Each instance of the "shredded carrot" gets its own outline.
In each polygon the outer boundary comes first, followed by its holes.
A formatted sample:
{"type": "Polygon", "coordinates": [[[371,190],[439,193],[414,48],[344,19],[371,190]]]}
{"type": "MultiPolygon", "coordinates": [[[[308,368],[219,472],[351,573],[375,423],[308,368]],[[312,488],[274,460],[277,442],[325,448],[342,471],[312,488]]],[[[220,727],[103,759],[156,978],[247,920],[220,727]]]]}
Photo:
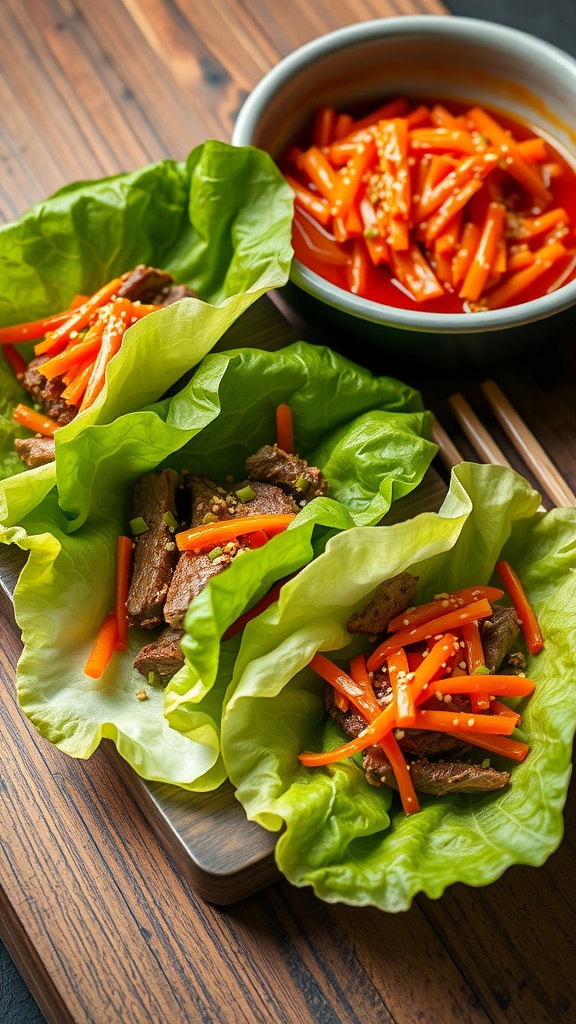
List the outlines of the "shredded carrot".
{"type": "Polygon", "coordinates": [[[99,320],[87,333],[83,341],[73,345],[49,360],[42,365],[42,374],[49,380],[62,374],[75,364],[80,362],[97,353],[100,347],[105,322],[99,320]]]}
{"type": "Polygon", "coordinates": [[[567,255],[567,251],[561,243],[553,242],[544,246],[534,254],[534,262],[523,269],[516,272],[506,279],[504,283],[490,291],[483,301],[487,309],[494,309],[499,308],[515,300],[522,292],[550,269],[553,264],[567,255]]]}
{"type": "Polygon", "coordinates": [[[472,138],[468,132],[464,131],[445,128],[416,128],[411,130],[409,139],[410,149],[414,151],[439,152],[445,151],[470,155],[475,153],[477,149],[472,138]]]}
{"type": "Polygon", "coordinates": [[[62,393],[61,397],[70,404],[75,406],[79,406],[87,387],[93,370],[94,362],[90,359],[84,367],[74,378],[62,393]]]}
{"type": "Polygon", "coordinates": [[[85,392],[81,402],[80,409],[82,411],[92,405],[96,400],[104,387],[106,373],[108,365],[113,357],[117,354],[120,349],[125,328],[124,322],[117,317],[110,317],[105,324],[101,333],[101,342],[85,392]]]}
{"type": "Polygon", "coordinates": [[[521,622],[523,633],[529,653],[533,655],[539,652],[544,647],[542,633],[535,614],[520,580],[514,569],[507,561],[502,560],[497,562],[496,569],[508,591],[517,615],[521,622]]]}
{"type": "Polygon", "coordinates": [[[396,724],[402,728],[411,726],[415,719],[415,709],[414,700],[409,677],[409,667],[405,651],[401,649],[392,653],[387,659],[388,676],[392,688],[393,698],[397,709],[396,718],[396,724]]]}
{"type": "MultiPolygon", "coordinates": [[[[460,730],[455,728],[449,733],[454,737],[468,744],[480,747],[488,752],[521,762],[524,761],[530,749],[528,745],[520,741],[512,739],[508,736],[491,735],[470,730],[460,730]]],[[[478,716],[480,721],[484,720],[484,715],[478,716]]]]}
{"type": "Polygon", "coordinates": [[[61,426],[55,420],[42,413],[32,409],[22,404],[18,404],[15,408],[12,415],[14,420],[34,432],[46,436],[53,437],[56,431],[61,426]]]}
{"type": "Polygon", "coordinates": [[[480,733],[484,735],[511,735],[515,727],[513,720],[506,717],[487,714],[475,714],[471,712],[461,712],[426,710],[422,709],[416,712],[415,720],[411,728],[424,730],[450,733],[457,729],[462,734],[480,733]]]}
{"type": "Polygon", "coordinates": [[[294,436],[293,419],[291,407],[286,403],[280,403],[276,409],[276,439],[278,448],[287,453],[294,454],[294,436]]]}
{"type": "Polygon", "coordinates": [[[515,721],[517,726],[521,724],[521,715],[511,708],[496,699],[492,699],[490,702],[490,709],[492,714],[498,714],[513,718],[515,721]]]}
{"type": "Polygon", "coordinates": [[[3,350],[5,357],[16,377],[21,379],[25,373],[28,367],[26,361],[21,354],[10,344],[5,344],[3,350]]]}
{"type": "Polygon", "coordinates": [[[115,648],[118,629],[115,612],[111,612],[105,619],[98,633],[94,646],[84,667],[84,673],[92,678],[100,678],[106,669],[109,663],[115,648]]]}
{"type": "Polygon", "coordinates": [[[392,618],[388,624],[388,632],[394,632],[405,627],[412,627],[420,625],[451,610],[456,610],[479,600],[484,599],[492,603],[501,599],[504,595],[504,591],[499,588],[479,585],[480,586],[466,588],[439,596],[432,601],[407,610],[392,618]]]}
{"type": "Polygon", "coordinates": [[[46,340],[35,347],[35,354],[40,355],[48,352],[56,354],[62,350],[74,334],[79,332],[85,328],[94,314],[112,298],[118,291],[122,283],[122,277],[118,277],[105,285],[85,302],[82,306],[68,314],[67,319],[58,327],[50,332],[46,340]]]}
{"type": "Polygon", "coordinates": [[[130,587],[134,543],[131,537],[119,536],[117,543],[116,576],[116,593],[115,612],[117,628],[117,636],[115,644],[116,649],[123,650],[127,649],[128,643],[128,620],[126,608],[126,604],[130,587]]]}
{"type": "Polygon", "coordinates": [[[512,697],[522,697],[530,695],[534,690],[535,686],[534,682],[527,678],[515,675],[469,674],[454,676],[453,674],[448,677],[434,681],[434,690],[443,694],[489,694],[512,697]]]}
{"type": "Polygon", "coordinates": [[[29,341],[44,336],[47,332],[52,331],[66,322],[70,316],[70,311],[68,310],[40,320],[0,328],[0,345],[7,344],[12,344],[29,341]]]}
{"type": "Polygon", "coordinates": [[[503,236],[505,216],[505,207],[499,203],[490,203],[487,209],[486,215],[479,242],[473,258],[459,294],[463,298],[472,301],[477,301],[484,290],[487,281],[494,267],[499,244],[503,236]]]}
{"type": "Polygon", "coordinates": [[[262,514],[253,516],[248,516],[223,522],[205,524],[177,534],[175,538],[179,550],[184,551],[188,550],[199,551],[209,550],[223,543],[262,529],[267,533],[272,532],[280,532],[288,527],[295,518],[295,514],[262,514]]]}
{"type": "Polygon", "coordinates": [[[492,616],[492,609],[487,599],[481,599],[456,611],[452,611],[414,627],[406,627],[400,630],[377,647],[368,660],[368,667],[370,671],[376,671],[383,663],[389,654],[402,647],[417,643],[453,629],[460,629],[465,622],[492,616]]]}
{"type": "Polygon", "coordinates": [[[319,109],[315,116],[313,128],[313,141],[315,146],[320,147],[324,147],[329,146],[333,138],[336,113],[333,107],[328,106],[319,109]]]}
{"type": "Polygon", "coordinates": [[[321,224],[326,227],[330,222],[332,217],[330,204],[324,199],[307,189],[291,176],[284,174],[285,180],[292,189],[294,193],[295,203],[308,213],[321,224]]]}
{"type": "MultiPolygon", "coordinates": [[[[477,621],[472,621],[463,625],[462,630],[462,640],[465,646],[465,654],[468,672],[471,676],[478,668],[485,667],[485,658],[477,621]]],[[[471,707],[474,712],[482,710],[487,710],[489,707],[489,698],[482,692],[470,690],[471,707]]]]}
{"type": "Polygon", "coordinates": [[[351,292],[356,295],[366,295],[367,283],[370,263],[368,253],[363,239],[355,239],[353,243],[351,260],[347,267],[347,275],[348,285],[351,292]]]}
{"type": "Polygon", "coordinates": [[[324,198],[332,201],[336,193],[338,182],[338,176],[328,161],[326,157],[318,147],[312,146],[301,154],[297,162],[299,170],[303,172],[315,186],[324,198]]]}
{"type": "Polygon", "coordinates": [[[544,184],[542,179],[534,169],[526,163],[512,136],[506,131],[482,108],[476,107],[468,112],[468,116],[475,124],[479,132],[498,148],[503,158],[506,171],[513,177],[532,195],[546,206],[551,198],[551,194],[544,184]]]}

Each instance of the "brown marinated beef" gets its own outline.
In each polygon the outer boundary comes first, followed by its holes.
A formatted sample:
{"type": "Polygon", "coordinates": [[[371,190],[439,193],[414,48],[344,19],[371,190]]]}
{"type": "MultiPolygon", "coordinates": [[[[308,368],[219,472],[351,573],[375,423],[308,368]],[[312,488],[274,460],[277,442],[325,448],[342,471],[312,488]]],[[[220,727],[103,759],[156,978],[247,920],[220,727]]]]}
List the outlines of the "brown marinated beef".
{"type": "Polygon", "coordinates": [[[127,275],[118,291],[118,295],[134,302],[140,302],[144,304],[168,305],[184,297],[196,297],[196,293],[185,285],[176,285],[170,273],[140,263],[136,268],[127,275]]]}
{"type": "Polygon", "coordinates": [[[279,487],[253,479],[242,481],[236,485],[231,492],[233,501],[234,515],[236,519],[258,515],[271,514],[295,514],[300,510],[290,496],[284,493],[279,487]],[[237,492],[249,486],[256,496],[242,504],[237,497],[237,492]]]}
{"type": "Polygon", "coordinates": [[[151,673],[160,677],[162,681],[167,681],[184,665],[184,656],[180,644],[184,630],[177,628],[173,628],[169,626],[163,630],[158,639],[152,643],[145,646],[136,656],[134,660],[134,666],[140,674],[146,677],[151,673]]]}
{"type": "Polygon", "coordinates": [[[493,608],[493,615],[479,624],[480,633],[486,666],[492,674],[496,672],[507,654],[512,650],[521,627],[520,621],[514,609],[496,605],[493,608]]]}
{"type": "MultiPolygon", "coordinates": [[[[501,789],[508,785],[510,777],[508,772],[465,762],[432,762],[423,757],[410,761],[410,775],[415,791],[440,797],[453,792],[464,793],[486,792],[501,789]]],[[[398,786],[392,769],[381,747],[373,746],[364,753],[363,765],[367,781],[373,785],[385,785],[396,790],[398,786]]]]}
{"type": "Polygon", "coordinates": [[[294,455],[285,452],[276,446],[265,445],[246,460],[246,474],[252,479],[270,483],[280,486],[298,500],[311,500],[316,497],[327,494],[330,486],[318,468],[309,466],[306,461],[294,455]]]}
{"type": "Polygon", "coordinates": [[[47,354],[32,359],[22,379],[22,385],[31,396],[36,404],[41,406],[45,413],[53,419],[60,425],[65,425],[73,419],[77,411],[76,407],[68,403],[60,397],[66,386],[60,375],[49,381],[41,372],[41,366],[50,358],[47,354]]]}
{"type": "Polygon", "coordinates": [[[132,519],[144,519],[148,529],[135,537],[135,546],[132,578],[126,607],[130,624],[152,629],[163,621],[162,612],[178,556],[174,536],[174,529],[165,521],[164,517],[177,519],[176,495],[179,478],[174,470],[168,469],[158,473],[150,473],[143,476],[134,491],[132,507],[132,519]]]}
{"type": "Polygon", "coordinates": [[[174,626],[181,626],[190,603],[201,591],[207,584],[209,580],[230,564],[231,556],[225,556],[221,559],[210,559],[209,554],[205,552],[195,553],[191,551],[187,551],[180,554],[168,591],[163,611],[165,621],[174,626]]]}
{"type": "Polygon", "coordinates": [[[418,578],[409,573],[405,572],[383,582],[376,588],[370,601],[363,610],[352,615],[349,619],[347,625],[348,630],[353,633],[362,633],[373,636],[386,630],[390,620],[410,606],[418,583],[418,578]]]}
{"type": "Polygon", "coordinates": [[[48,437],[33,437],[21,439],[16,437],[14,444],[19,458],[25,463],[28,468],[35,468],[49,463],[55,460],[55,445],[54,438],[48,437]]]}
{"type": "Polygon", "coordinates": [[[229,505],[226,501],[227,493],[224,488],[220,487],[207,476],[186,475],[186,480],[190,496],[191,508],[191,526],[196,527],[201,525],[206,521],[206,517],[210,517],[207,521],[225,520],[229,518],[228,511],[229,505]]]}

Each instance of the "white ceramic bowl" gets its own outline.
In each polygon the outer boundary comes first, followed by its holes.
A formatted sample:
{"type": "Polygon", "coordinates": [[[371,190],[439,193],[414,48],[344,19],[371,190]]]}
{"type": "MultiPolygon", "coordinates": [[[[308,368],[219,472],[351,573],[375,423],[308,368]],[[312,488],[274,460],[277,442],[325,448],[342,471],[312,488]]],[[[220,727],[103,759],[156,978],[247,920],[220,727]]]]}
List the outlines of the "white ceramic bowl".
{"type": "MultiPolygon", "coordinates": [[[[313,41],[288,56],[267,74],[247,99],[234,126],[233,144],[259,146],[276,158],[310,121],[318,107],[329,104],[341,109],[374,100],[376,105],[396,95],[453,99],[491,106],[531,124],[572,162],[576,164],[576,61],[555,47],[511,28],[468,18],[416,16],[364,22],[337,31],[313,41]]],[[[441,314],[391,307],[361,298],[330,284],[295,259],[289,283],[277,296],[287,314],[330,337],[331,333],[410,354],[482,363],[514,354],[550,337],[550,331],[562,329],[566,314],[557,323],[541,324],[546,319],[569,310],[576,305],[576,279],[552,293],[511,307],[481,313],[441,314]]]]}

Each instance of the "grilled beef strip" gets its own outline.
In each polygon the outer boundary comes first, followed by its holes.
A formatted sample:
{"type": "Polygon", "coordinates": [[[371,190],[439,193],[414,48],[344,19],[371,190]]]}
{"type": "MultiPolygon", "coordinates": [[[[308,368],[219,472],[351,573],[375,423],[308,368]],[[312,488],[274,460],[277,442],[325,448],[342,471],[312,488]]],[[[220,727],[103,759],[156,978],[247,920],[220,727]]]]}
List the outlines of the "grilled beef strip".
{"type": "MultiPolygon", "coordinates": [[[[429,795],[442,796],[454,792],[465,793],[486,792],[504,788],[510,781],[509,773],[488,767],[484,768],[476,764],[461,762],[433,762],[421,757],[409,762],[410,774],[415,790],[429,795]]],[[[368,749],[364,754],[363,765],[367,781],[373,785],[385,785],[396,790],[398,789],[394,773],[381,747],[375,746],[368,749]]]]}
{"type": "Polygon", "coordinates": [[[281,487],[296,500],[309,500],[329,493],[329,485],[319,469],[308,465],[306,461],[275,446],[265,445],[246,460],[246,473],[251,479],[274,484],[281,487]]]}
{"type": "Polygon", "coordinates": [[[31,438],[15,439],[15,447],[18,455],[28,468],[35,468],[49,463],[55,460],[55,445],[54,438],[48,437],[33,437],[31,438]]]}
{"type": "MultiPolygon", "coordinates": [[[[119,296],[147,304],[168,305],[184,297],[196,297],[196,293],[185,285],[175,284],[172,275],[164,271],[141,264],[125,276],[124,280],[118,291],[119,296]]],[[[41,366],[52,357],[46,354],[32,359],[23,376],[22,385],[37,405],[60,425],[65,425],[75,417],[78,411],[77,407],[66,402],[61,396],[66,386],[60,375],[49,381],[41,372],[41,366]]],[[[27,459],[24,455],[19,456],[28,464],[27,459]]],[[[19,447],[15,446],[19,455],[19,447]]]]}
{"type": "MultiPolygon", "coordinates": [[[[254,480],[241,481],[230,493],[218,487],[208,477],[190,477],[188,485],[192,496],[192,526],[201,525],[207,515],[223,520],[247,518],[254,515],[295,513],[297,508],[292,500],[277,487],[254,480]],[[237,497],[236,492],[249,485],[256,495],[253,499],[242,504],[237,497]]],[[[185,551],[181,554],[170,585],[164,608],[164,619],[173,626],[181,626],[190,602],[205,586],[212,577],[225,569],[243,546],[231,541],[218,558],[210,559],[208,552],[185,551]]]]}
{"type": "Polygon", "coordinates": [[[135,537],[133,573],[126,607],[129,623],[150,629],[162,623],[163,619],[162,612],[178,556],[173,530],[163,517],[178,519],[178,513],[176,499],[179,476],[174,470],[168,469],[161,472],[155,472],[144,475],[135,487],[132,505],[132,519],[142,518],[149,529],[135,537]]]}
{"type": "Polygon", "coordinates": [[[138,672],[147,678],[150,673],[160,676],[162,681],[167,681],[184,665],[184,656],[180,644],[184,630],[168,626],[162,632],[156,641],[143,647],[134,660],[134,666],[138,672]]]}
{"type": "Polygon", "coordinates": [[[480,634],[486,666],[492,674],[496,672],[506,656],[512,650],[521,627],[520,621],[514,609],[496,605],[493,608],[493,615],[489,618],[483,620],[479,625],[480,634]]]}
{"type": "Polygon", "coordinates": [[[362,610],[352,615],[347,622],[349,632],[366,634],[372,636],[376,635],[387,630],[390,620],[410,606],[418,583],[418,578],[407,572],[404,572],[379,584],[367,606],[362,610]]]}

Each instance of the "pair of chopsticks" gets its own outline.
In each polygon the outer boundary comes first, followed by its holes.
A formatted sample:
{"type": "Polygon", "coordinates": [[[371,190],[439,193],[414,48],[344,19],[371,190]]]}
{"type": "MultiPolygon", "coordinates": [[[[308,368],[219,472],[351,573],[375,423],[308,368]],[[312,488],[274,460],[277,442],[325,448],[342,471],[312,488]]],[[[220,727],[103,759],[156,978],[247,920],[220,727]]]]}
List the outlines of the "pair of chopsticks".
{"type": "MultiPolygon", "coordinates": [[[[516,450],[550,499],[557,507],[576,507],[576,496],[540,444],[495,382],[490,380],[480,385],[493,413],[516,450]]],[[[450,407],[464,434],[483,462],[510,467],[510,463],[461,393],[455,394],[449,400],[450,407]]],[[[441,425],[435,420],[433,433],[434,439],[439,447],[439,454],[448,470],[464,460],[441,425]]]]}

